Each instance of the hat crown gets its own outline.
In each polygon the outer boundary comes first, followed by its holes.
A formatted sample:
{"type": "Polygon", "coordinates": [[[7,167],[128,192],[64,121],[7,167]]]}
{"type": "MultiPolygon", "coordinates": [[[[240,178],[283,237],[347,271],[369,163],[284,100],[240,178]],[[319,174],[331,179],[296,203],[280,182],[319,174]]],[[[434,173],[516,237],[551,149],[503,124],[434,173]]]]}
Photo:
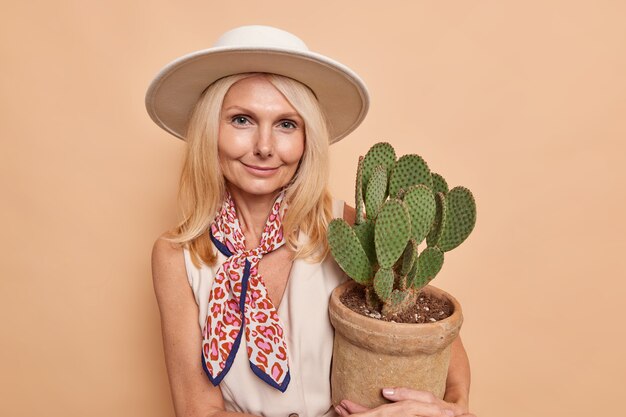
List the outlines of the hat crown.
{"type": "Polygon", "coordinates": [[[269,26],[259,25],[249,25],[235,28],[226,32],[215,42],[214,47],[244,47],[267,48],[274,48],[304,51],[310,51],[305,43],[298,37],[286,31],[269,26]]]}

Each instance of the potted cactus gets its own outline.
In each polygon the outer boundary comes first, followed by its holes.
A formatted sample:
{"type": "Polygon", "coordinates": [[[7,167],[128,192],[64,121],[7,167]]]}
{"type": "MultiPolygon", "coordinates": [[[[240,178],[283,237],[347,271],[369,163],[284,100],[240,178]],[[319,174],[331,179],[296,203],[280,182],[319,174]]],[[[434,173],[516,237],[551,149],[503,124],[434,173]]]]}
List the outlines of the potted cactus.
{"type": "Polygon", "coordinates": [[[389,143],[376,143],[358,162],[356,184],[356,217],[354,226],[341,219],[335,219],[329,224],[328,239],[332,256],[351,279],[333,291],[329,307],[330,319],[336,331],[331,378],[333,404],[346,398],[371,408],[386,402],[379,392],[383,386],[404,386],[432,392],[439,398],[443,398],[452,342],[458,335],[462,322],[461,306],[452,296],[428,284],[437,274],[443,265],[444,253],[455,248],[465,240],[474,228],[476,217],[475,201],[470,191],[461,186],[450,189],[442,176],[431,171],[424,160],[416,154],[405,155],[397,159],[394,148],[389,143]],[[400,323],[393,319],[414,308],[418,299],[438,298],[449,304],[452,314],[444,319],[423,323],[400,323]],[[360,286],[363,290],[369,318],[343,305],[342,296],[360,286]]]}

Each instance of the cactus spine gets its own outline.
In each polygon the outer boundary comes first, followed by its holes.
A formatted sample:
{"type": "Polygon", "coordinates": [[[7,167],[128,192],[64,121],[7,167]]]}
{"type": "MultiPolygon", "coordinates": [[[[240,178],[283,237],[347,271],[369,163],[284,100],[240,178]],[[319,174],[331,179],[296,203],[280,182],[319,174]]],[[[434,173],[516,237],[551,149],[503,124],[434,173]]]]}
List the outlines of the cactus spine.
{"type": "Polygon", "coordinates": [[[358,162],[355,195],[356,218],[355,225],[351,226],[342,219],[333,219],[329,225],[328,239],[332,255],[346,274],[360,284],[366,286],[366,299],[370,308],[381,309],[384,315],[399,313],[415,304],[419,291],[437,275],[443,265],[444,253],[457,247],[468,237],[474,227],[476,219],[476,205],[470,190],[460,186],[449,190],[447,183],[441,175],[431,172],[425,161],[418,155],[405,155],[396,160],[396,152],[390,144],[382,142],[374,145],[358,162]],[[418,254],[418,245],[424,240],[427,246],[418,254]]]}

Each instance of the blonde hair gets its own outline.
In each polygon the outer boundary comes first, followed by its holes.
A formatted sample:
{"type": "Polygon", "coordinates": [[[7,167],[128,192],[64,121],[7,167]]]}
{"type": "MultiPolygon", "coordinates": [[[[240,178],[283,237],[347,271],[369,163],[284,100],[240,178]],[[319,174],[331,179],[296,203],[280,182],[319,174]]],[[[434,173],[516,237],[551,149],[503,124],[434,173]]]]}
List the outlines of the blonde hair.
{"type": "Polygon", "coordinates": [[[302,83],[287,77],[266,73],[244,73],[228,76],[217,80],[204,91],[193,109],[186,133],[187,151],[180,179],[178,199],[183,219],[166,240],[183,245],[189,249],[193,263],[199,268],[201,262],[213,266],[216,261],[216,255],[207,230],[223,203],[226,189],[225,181],[218,162],[218,143],[219,122],[224,98],[232,85],[242,79],[259,75],[265,77],[289,102],[304,120],[305,130],[305,149],[296,173],[286,188],[285,199],[289,206],[282,223],[288,246],[295,252],[295,258],[303,258],[312,262],[319,262],[329,253],[325,234],[332,215],[332,202],[328,188],[329,156],[329,134],[326,119],[312,91],[302,83]],[[301,230],[310,239],[302,244],[298,242],[298,234],[301,230]]]}

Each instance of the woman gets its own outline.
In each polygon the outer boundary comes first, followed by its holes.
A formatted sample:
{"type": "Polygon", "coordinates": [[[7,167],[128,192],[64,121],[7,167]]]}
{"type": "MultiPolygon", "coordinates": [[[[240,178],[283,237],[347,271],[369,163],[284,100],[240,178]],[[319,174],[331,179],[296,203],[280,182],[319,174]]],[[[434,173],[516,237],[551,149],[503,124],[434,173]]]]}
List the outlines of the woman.
{"type": "Polygon", "coordinates": [[[153,251],[154,286],[160,310],[166,363],[177,416],[266,415],[402,415],[431,416],[463,415],[468,412],[469,366],[460,339],[454,344],[445,402],[428,393],[400,388],[383,390],[393,403],[369,410],[347,400],[332,408],[329,381],[333,332],[327,316],[328,297],[344,276],[328,254],[325,232],[330,219],[341,216],[353,222],[355,210],[330,197],[327,189],[329,144],[340,139],[357,127],[367,113],[368,97],[364,83],[351,70],[329,58],[309,51],[299,38],[286,32],[266,26],[244,26],[225,33],[212,48],[184,56],[166,66],[151,84],[146,97],[147,110],[158,125],[189,143],[181,180],[181,200],[184,204],[184,219],[175,231],[162,235],[155,243],[153,251]]]}

